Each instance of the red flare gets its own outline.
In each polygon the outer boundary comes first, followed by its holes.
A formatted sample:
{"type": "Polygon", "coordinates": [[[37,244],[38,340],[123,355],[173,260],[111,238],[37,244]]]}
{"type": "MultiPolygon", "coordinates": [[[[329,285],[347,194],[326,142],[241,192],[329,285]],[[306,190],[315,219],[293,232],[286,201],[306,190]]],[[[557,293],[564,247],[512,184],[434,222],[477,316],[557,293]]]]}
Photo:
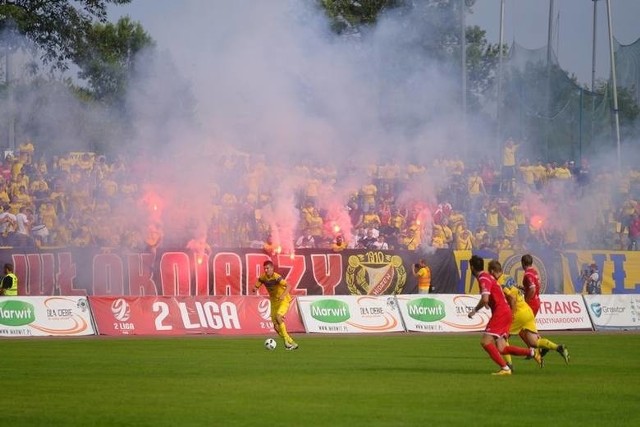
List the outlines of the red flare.
{"type": "Polygon", "coordinates": [[[530,223],[531,227],[535,230],[538,230],[543,227],[545,221],[544,217],[543,217],[539,215],[533,215],[531,218],[530,223]]]}

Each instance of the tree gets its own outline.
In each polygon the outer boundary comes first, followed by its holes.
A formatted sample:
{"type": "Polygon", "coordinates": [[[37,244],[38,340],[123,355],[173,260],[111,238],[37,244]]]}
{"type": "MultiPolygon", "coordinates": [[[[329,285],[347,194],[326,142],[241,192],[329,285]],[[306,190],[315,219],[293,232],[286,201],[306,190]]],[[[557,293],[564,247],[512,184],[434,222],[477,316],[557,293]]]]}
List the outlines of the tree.
{"type": "Polygon", "coordinates": [[[360,1],[354,0],[318,0],[320,4],[331,19],[331,26],[334,31],[339,34],[347,32],[357,31],[362,26],[374,24],[377,20],[378,15],[385,9],[395,8],[406,3],[406,0],[364,0],[360,1]]]}
{"type": "MultiPolygon", "coordinates": [[[[493,90],[496,76],[500,49],[498,44],[490,44],[486,38],[486,31],[477,26],[472,26],[466,28],[466,57],[469,104],[468,106],[470,111],[479,111],[481,108],[480,98],[485,97],[489,90],[493,90]]],[[[507,50],[504,45],[503,51],[507,50]]]]}
{"type": "Polygon", "coordinates": [[[95,23],[77,43],[73,57],[74,62],[80,69],[78,76],[88,82],[92,94],[95,99],[112,104],[121,104],[126,94],[128,80],[135,70],[135,56],[145,48],[154,46],[154,42],[139,23],[132,22],[129,18],[125,17],[120,19],[115,25],[111,23],[95,23]]]}
{"type": "Polygon", "coordinates": [[[128,17],[111,24],[106,18],[106,9],[109,4],[126,4],[131,0],[64,0],[36,1],[18,0],[13,2],[0,4],[0,26],[19,37],[5,37],[4,41],[15,48],[20,40],[53,71],[66,71],[73,65],[79,68],[78,76],[81,80],[67,78],[61,81],[52,73],[48,76],[36,69],[29,81],[14,81],[5,88],[0,87],[0,115],[10,117],[7,133],[15,146],[15,135],[24,135],[47,143],[42,149],[51,153],[81,146],[99,152],[126,150],[127,141],[133,142],[140,129],[157,132],[150,138],[160,145],[172,135],[165,130],[191,125],[194,116],[195,104],[189,87],[169,59],[157,54],[154,42],[139,23],[132,22],[128,17]],[[61,123],[73,123],[75,126],[60,126],[61,123]],[[172,78],[163,80],[157,74],[172,78]],[[1,102],[4,95],[8,102],[1,102]]]}
{"type": "Polygon", "coordinates": [[[376,23],[380,14],[390,10],[401,12],[412,12],[405,15],[416,19],[408,22],[407,31],[413,32],[421,37],[412,39],[421,44],[423,51],[432,57],[440,60],[451,59],[452,54],[459,53],[461,18],[461,9],[464,5],[466,13],[470,11],[476,0],[361,0],[317,0],[331,20],[331,28],[339,34],[357,32],[362,28],[376,23]]]}
{"type": "MultiPolygon", "coordinates": [[[[0,5],[0,33],[9,30],[23,36],[34,45],[31,45],[42,52],[41,59],[44,63],[61,70],[66,70],[74,56],[77,44],[92,27],[93,22],[107,22],[107,5],[112,4],[127,4],[132,0],[61,0],[53,1],[31,0],[3,1],[0,5]]],[[[18,39],[14,37],[8,42],[16,43],[18,39]]]]}

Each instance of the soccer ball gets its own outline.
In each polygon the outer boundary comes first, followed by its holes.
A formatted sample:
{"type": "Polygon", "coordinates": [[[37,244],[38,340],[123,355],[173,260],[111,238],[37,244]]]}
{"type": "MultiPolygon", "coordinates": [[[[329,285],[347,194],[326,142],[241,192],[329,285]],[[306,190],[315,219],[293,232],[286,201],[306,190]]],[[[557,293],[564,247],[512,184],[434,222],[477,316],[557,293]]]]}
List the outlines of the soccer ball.
{"type": "Polygon", "coordinates": [[[273,350],[276,348],[277,344],[275,340],[271,338],[269,338],[265,340],[264,345],[267,350],[273,350]]]}

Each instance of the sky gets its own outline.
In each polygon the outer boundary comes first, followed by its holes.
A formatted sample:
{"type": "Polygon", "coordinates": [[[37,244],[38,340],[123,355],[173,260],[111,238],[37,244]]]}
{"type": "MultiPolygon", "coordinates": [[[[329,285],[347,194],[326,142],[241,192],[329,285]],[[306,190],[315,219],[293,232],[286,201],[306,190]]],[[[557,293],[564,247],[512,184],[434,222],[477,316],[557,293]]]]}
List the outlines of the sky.
{"type": "MultiPolygon", "coordinates": [[[[582,84],[590,84],[592,71],[593,0],[556,0],[553,14],[555,23],[553,44],[562,67],[575,75],[582,84]]],[[[505,0],[504,42],[510,44],[515,40],[524,47],[534,49],[546,46],[548,34],[549,0],[505,0]]],[[[181,2],[166,0],[134,0],[130,5],[112,7],[112,17],[127,15],[140,22],[150,35],[162,46],[172,47],[171,40],[179,30],[173,27],[171,21],[173,17],[180,16],[183,5],[188,4],[206,9],[209,1],[190,0],[181,2]]],[[[629,44],[640,38],[640,27],[637,22],[640,15],[640,0],[611,0],[611,12],[614,37],[622,44],[629,44]]],[[[477,25],[486,30],[488,40],[495,43],[499,42],[500,18],[500,0],[477,0],[467,20],[469,25],[477,25]]],[[[596,40],[596,79],[607,79],[609,72],[609,50],[606,0],[597,0],[596,40]]]]}

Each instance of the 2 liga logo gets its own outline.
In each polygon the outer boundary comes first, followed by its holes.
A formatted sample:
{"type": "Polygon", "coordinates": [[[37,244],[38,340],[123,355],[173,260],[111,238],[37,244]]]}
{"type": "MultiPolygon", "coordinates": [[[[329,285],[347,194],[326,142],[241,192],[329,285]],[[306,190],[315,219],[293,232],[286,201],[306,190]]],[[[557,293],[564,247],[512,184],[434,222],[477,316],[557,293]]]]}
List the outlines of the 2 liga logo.
{"type": "Polygon", "coordinates": [[[125,299],[119,298],[114,300],[111,306],[111,310],[113,315],[115,319],[121,322],[125,322],[129,320],[131,311],[130,306],[125,299]]]}

